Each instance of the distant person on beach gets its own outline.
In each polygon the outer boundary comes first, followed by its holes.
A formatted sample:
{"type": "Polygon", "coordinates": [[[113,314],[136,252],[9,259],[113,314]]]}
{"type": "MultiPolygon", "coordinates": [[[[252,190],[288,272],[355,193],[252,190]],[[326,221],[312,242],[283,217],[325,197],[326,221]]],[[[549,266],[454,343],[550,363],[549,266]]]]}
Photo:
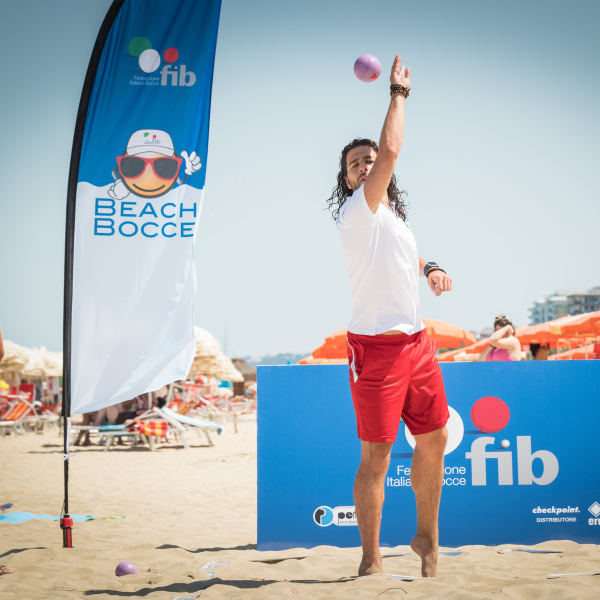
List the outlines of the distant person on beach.
{"type": "Polygon", "coordinates": [[[532,343],[530,346],[530,351],[532,355],[532,359],[536,361],[539,360],[547,360],[549,355],[549,349],[546,344],[532,343]]]}
{"type": "Polygon", "coordinates": [[[355,139],[342,150],[336,186],[328,202],[338,226],[344,252],[351,293],[351,318],[348,330],[348,353],[350,384],[363,453],[354,484],[354,499],[363,552],[359,576],[383,572],[379,538],[385,479],[401,417],[417,442],[412,461],[411,482],[417,504],[417,530],[410,547],[422,558],[422,576],[436,576],[438,553],[438,516],[443,476],[443,459],[448,435],[446,425],[449,415],[441,371],[435,357],[436,345],[428,336],[421,320],[418,286],[419,276],[424,276],[435,297],[452,289],[452,279],[435,263],[419,258],[414,237],[407,220],[404,193],[397,188],[394,169],[402,144],[404,132],[404,104],[410,88],[410,69],[400,65],[401,57],[396,55],[391,72],[390,103],[378,144],[368,139],[355,139]]]}
{"type": "Polygon", "coordinates": [[[2,335],[0,330],[0,362],[1,362],[4,356],[4,351],[3,340],[2,335]]]}
{"type": "MultiPolygon", "coordinates": [[[[89,428],[85,430],[79,430],[78,435],[74,443],[74,446],[88,446],[92,445],[90,438],[90,433],[89,428]]],[[[82,426],[89,427],[93,426],[98,412],[91,412],[89,413],[83,413],[80,425],[82,426]]]]}
{"type": "Polygon", "coordinates": [[[123,407],[122,403],[117,403],[117,404],[110,406],[102,408],[97,412],[94,421],[94,426],[98,426],[106,424],[116,424],[119,413],[123,411],[123,407]]]}
{"type": "Polygon", "coordinates": [[[521,345],[519,341],[515,336],[515,330],[509,318],[505,315],[498,315],[494,321],[494,332],[489,339],[489,346],[480,354],[479,361],[517,361],[521,360],[521,345]]]}

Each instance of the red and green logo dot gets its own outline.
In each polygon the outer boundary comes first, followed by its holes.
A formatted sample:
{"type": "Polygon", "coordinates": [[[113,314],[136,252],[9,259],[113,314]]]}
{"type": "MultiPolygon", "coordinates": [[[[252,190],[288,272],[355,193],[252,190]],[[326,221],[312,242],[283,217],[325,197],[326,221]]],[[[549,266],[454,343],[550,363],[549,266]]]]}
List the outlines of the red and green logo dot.
{"type": "MultiPolygon", "coordinates": [[[[154,50],[150,41],[147,37],[133,37],[128,44],[128,51],[131,56],[138,58],[139,65],[142,71],[146,73],[151,73],[155,71],[160,67],[161,61],[161,57],[158,51],[154,50]]],[[[162,59],[167,63],[173,63],[177,61],[179,57],[179,53],[176,48],[170,47],[164,51],[162,59]]]]}

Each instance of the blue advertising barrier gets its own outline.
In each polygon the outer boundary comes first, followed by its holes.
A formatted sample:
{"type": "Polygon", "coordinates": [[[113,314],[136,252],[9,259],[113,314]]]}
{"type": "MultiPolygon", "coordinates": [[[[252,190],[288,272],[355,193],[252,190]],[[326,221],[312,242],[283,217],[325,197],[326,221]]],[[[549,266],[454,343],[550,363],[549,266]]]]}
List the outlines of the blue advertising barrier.
{"type": "MultiPolygon", "coordinates": [[[[568,539],[581,543],[600,543],[600,434],[598,428],[600,361],[584,361],[441,364],[451,414],[440,515],[440,542],[443,546],[517,544],[533,544],[552,539],[568,539]]],[[[360,545],[352,492],[354,478],[360,459],[360,442],[356,436],[356,423],[349,389],[347,365],[306,365],[258,368],[259,407],[258,416],[258,550],[275,550],[322,545],[353,547],[360,545]]],[[[382,546],[407,545],[416,531],[416,508],[409,478],[413,448],[401,422],[386,481],[380,541],[382,546]]]]}

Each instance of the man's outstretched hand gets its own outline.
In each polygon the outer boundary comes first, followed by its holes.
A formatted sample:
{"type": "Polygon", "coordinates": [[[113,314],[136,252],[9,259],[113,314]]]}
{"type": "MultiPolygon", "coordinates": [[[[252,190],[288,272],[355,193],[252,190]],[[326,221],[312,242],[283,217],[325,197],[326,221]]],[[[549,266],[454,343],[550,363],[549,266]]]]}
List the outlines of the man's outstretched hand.
{"type": "Polygon", "coordinates": [[[427,278],[428,284],[435,296],[440,296],[443,292],[452,290],[452,280],[447,274],[440,270],[436,270],[431,273],[427,278]]]}
{"type": "Polygon", "coordinates": [[[396,55],[392,68],[390,79],[390,84],[400,84],[410,90],[410,67],[404,66],[400,67],[401,61],[401,57],[398,55],[396,55]]]}

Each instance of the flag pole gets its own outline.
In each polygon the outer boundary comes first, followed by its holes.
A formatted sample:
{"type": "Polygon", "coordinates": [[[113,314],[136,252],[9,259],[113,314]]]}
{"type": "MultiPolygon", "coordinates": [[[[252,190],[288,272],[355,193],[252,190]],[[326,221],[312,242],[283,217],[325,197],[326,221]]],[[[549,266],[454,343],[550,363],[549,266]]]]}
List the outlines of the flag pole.
{"type": "Polygon", "coordinates": [[[63,388],[62,405],[64,458],[64,503],[61,513],[60,526],[63,531],[63,547],[72,549],[72,535],[73,521],[69,513],[68,490],[71,399],[71,349],[74,245],[76,196],[80,162],[86,118],[95,78],[107,37],[118,13],[126,0],[114,0],[107,13],[102,24],[95,43],[86,74],[79,105],[75,126],[70,164],[67,193],[65,240],[63,332],[63,388]]]}

